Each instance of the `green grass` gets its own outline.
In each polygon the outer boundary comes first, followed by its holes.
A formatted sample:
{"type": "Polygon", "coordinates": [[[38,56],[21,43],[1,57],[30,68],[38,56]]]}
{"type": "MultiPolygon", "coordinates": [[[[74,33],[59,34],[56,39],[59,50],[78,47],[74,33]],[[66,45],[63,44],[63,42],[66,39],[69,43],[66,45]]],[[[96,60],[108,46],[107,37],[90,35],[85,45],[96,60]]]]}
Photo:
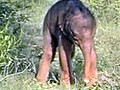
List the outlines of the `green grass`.
{"type": "Polygon", "coordinates": [[[109,77],[107,73],[106,75],[107,75],[106,77],[102,77],[104,80],[105,78],[105,80],[101,82],[100,80],[98,84],[96,87],[89,88],[85,86],[84,85],[82,81],[80,84],[77,83],[68,88],[69,87],[64,87],[55,83],[47,84],[42,86],[38,83],[34,77],[34,74],[24,72],[24,73],[17,75],[12,75],[8,77],[1,82],[0,83],[0,90],[70,90],[68,89],[73,90],[118,90],[120,89],[119,85],[117,85],[115,87],[115,83],[117,84],[117,82],[111,80],[112,78],[110,80],[110,75],[109,77]],[[105,81],[106,80],[108,81],[105,81]]]}
{"type": "MultiPolygon", "coordinates": [[[[119,14],[120,8],[120,2],[117,0],[113,3],[111,0],[111,4],[105,4],[105,0],[97,0],[99,1],[91,0],[83,0],[91,9],[95,16],[97,21],[97,25],[98,29],[96,34],[95,41],[98,60],[97,63],[99,80],[97,86],[92,88],[89,88],[84,85],[82,78],[83,74],[83,70],[84,60],[80,50],[77,46],[76,48],[76,52],[75,56],[73,60],[73,70],[75,74],[75,78],[77,78],[75,84],[71,86],[71,90],[120,90],[120,17],[120,12],[119,14]]],[[[22,40],[22,45],[20,48],[21,51],[20,54],[24,55],[24,61],[25,65],[27,62],[30,63],[30,67],[23,72],[10,75],[6,76],[0,75],[0,90],[64,90],[69,90],[69,88],[64,88],[56,83],[50,83],[51,81],[55,82],[54,75],[57,80],[59,84],[59,80],[60,72],[59,67],[58,57],[57,54],[55,60],[53,63],[51,67],[49,81],[48,79],[48,84],[42,86],[36,81],[34,73],[31,73],[31,70],[35,72],[38,66],[39,60],[38,56],[42,51],[42,42],[43,44],[42,37],[42,27],[43,19],[48,8],[52,5],[54,1],[52,0],[38,0],[39,2],[40,3],[31,2],[31,8],[25,9],[21,11],[21,13],[25,13],[30,16],[28,22],[22,24],[24,25],[21,27],[22,33],[21,37],[20,35],[20,40],[22,40]]],[[[33,1],[35,0],[30,0],[33,1]]]]}

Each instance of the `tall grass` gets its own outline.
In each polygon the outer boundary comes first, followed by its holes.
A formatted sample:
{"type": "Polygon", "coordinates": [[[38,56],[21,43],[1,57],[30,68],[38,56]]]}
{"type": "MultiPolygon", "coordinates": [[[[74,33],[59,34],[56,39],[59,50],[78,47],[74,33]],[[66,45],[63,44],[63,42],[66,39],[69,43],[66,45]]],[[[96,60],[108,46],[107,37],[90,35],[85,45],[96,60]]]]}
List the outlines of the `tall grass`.
{"type": "MultiPolygon", "coordinates": [[[[35,73],[37,72],[39,61],[41,59],[43,42],[42,39],[43,38],[42,33],[42,25],[44,18],[45,14],[50,7],[50,6],[54,4],[57,0],[53,1],[54,0],[4,0],[0,1],[0,82],[1,90],[18,90],[22,88],[24,90],[46,90],[50,88],[56,90],[62,87],[58,86],[60,85],[54,84],[54,82],[59,83],[60,75],[59,64],[58,55],[56,55],[56,57],[51,67],[48,83],[48,86],[43,87],[38,84],[34,77],[35,77],[35,73]],[[15,83],[16,88],[10,83],[15,83]],[[26,75],[26,71],[31,72],[27,74],[26,75]],[[32,71],[32,75],[30,74],[32,71]]],[[[118,0],[83,0],[83,1],[88,8],[89,8],[96,18],[97,22],[97,28],[98,28],[95,39],[96,48],[98,60],[97,63],[99,79],[98,85],[92,90],[119,90],[120,88],[120,54],[120,11],[120,1],[118,0]]],[[[73,71],[76,81],[72,88],[78,90],[87,90],[88,88],[84,86],[82,79],[83,72],[84,60],[81,52],[79,48],[77,46],[75,56],[73,59],[73,71]]]]}

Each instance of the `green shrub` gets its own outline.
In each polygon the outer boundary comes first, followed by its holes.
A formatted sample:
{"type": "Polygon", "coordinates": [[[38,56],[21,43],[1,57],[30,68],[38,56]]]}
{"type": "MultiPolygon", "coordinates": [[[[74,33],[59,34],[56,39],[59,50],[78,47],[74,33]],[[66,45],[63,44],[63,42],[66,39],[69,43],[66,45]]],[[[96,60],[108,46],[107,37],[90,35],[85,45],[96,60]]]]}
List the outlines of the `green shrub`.
{"type": "Polygon", "coordinates": [[[22,1],[16,1],[18,0],[13,1],[9,0],[3,0],[5,1],[0,1],[0,74],[5,75],[12,74],[10,73],[15,73],[19,70],[17,70],[18,66],[21,66],[18,64],[19,62],[17,61],[16,61],[16,57],[17,59],[19,55],[18,54],[20,53],[20,49],[18,49],[19,45],[21,44],[21,40],[20,37],[22,36],[21,32],[22,26],[27,20],[28,22],[28,16],[22,12],[25,8],[29,8],[28,7],[27,5],[23,7],[22,3],[19,3],[22,1]],[[14,52],[17,51],[19,52],[14,52]],[[17,64],[16,62],[17,62],[18,62],[17,64]]]}
{"type": "Polygon", "coordinates": [[[46,10],[46,6],[43,5],[47,5],[47,6],[51,4],[51,0],[46,3],[46,1],[42,0],[3,0],[1,1],[0,2],[0,40],[1,38],[0,46],[1,44],[0,51],[0,74],[5,75],[21,72],[24,70],[28,70],[33,72],[37,72],[36,71],[35,65],[38,64],[38,60],[41,54],[39,55],[40,51],[41,53],[42,43],[42,35],[39,29],[40,22],[42,22],[42,17],[44,14],[45,13],[44,10],[46,10]],[[38,5],[37,7],[35,6],[38,5]],[[37,15],[39,16],[36,16],[37,15]]]}

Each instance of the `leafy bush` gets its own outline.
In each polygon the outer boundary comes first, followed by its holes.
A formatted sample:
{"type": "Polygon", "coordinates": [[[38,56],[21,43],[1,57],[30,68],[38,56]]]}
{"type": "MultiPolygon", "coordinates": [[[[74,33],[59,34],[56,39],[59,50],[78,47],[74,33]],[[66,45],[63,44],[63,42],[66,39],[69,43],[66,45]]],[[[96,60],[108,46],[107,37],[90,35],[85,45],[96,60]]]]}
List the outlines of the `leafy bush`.
{"type": "Polygon", "coordinates": [[[22,13],[21,11],[26,8],[28,7],[22,7],[22,4],[17,1],[5,0],[7,1],[0,1],[0,70],[1,74],[6,75],[17,72],[17,66],[15,66],[18,65],[19,67],[19,62],[16,64],[16,63],[17,61],[15,61],[18,56],[18,52],[15,52],[18,48],[21,43],[20,44],[21,40],[20,38],[21,32],[21,28],[22,24],[26,22],[27,20],[28,22],[28,18],[27,15],[22,13]]]}
{"type": "Polygon", "coordinates": [[[39,55],[40,51],[41,53],[42,44],[41,39],[42,41],[42,35],[39,29],[39,26],[40,24],[38,20],[42,21],[42,17],[45,12],[42,11],[45,10],[46,7],[42,8],[40,7],[43,7],[43,3],[47,5],[48,5],[52,2],[50,1],[47,2],[49,3],[45,3],[45,1],[37,0],[2,0],[4,1],[0,1],[0,37],[1,41],[0,43],[1,47],[0,54],[0,74],[4,75],[8,75],[14,73],[22,72],[24,70],[28,70],[33,72],[37,72],[36,71],[35,65],[38,64],[38,60],[40,56],[41,58],[41,54],[39,55]],[[39,7],[35,8],[37,3],[39,7]],[[38,15],[37,17],[34,15],[38,15]]]}
{"type": "Polygon", "coordinates": [[[27,21],[28,21],[28,19],[27,15],[23,14],[21,11],[25,9],[27,6],[25,7],[26,6],[22,7],[24,6],[19,2],[21,1],[17,1],[5,0],[7,1],[0,2],[0,29],[4,28],[7,22],[9,21],[8,30],[8,31],[10,34],[14,34],[15,35],[16,33],[16,36],[20,34],[21,27],[24,22],[27,21]]]}

